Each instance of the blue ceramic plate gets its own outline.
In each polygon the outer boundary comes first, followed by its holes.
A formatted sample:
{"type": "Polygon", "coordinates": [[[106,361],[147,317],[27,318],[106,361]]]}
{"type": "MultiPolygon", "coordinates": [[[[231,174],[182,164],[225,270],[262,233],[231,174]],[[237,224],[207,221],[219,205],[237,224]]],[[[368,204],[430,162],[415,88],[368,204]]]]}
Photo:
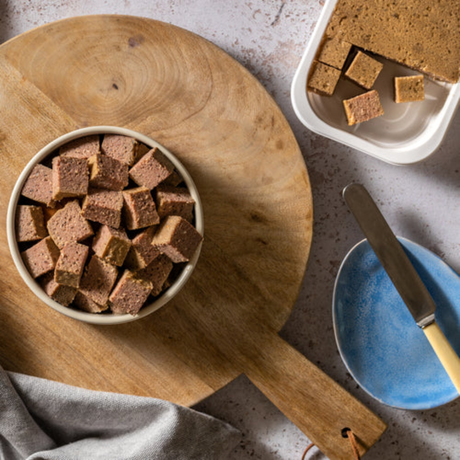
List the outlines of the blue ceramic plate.
{"type": "MultiPolygon", "coordinates": [[[[352,376],[362,388],[379,401],[393,407],[419,410],[433,408],[455,399],[458,394],[431,347],[422,330],[418,327],[374,253],[367,240],[363,240],[350,251],[342,263],[335,284],[333,302],[333,317],[336,340],[342,358],[352,376]]],[[[398,238],[436,303],[436,320],[456,352],[460,354],[460,276],[437,256],[425,248],[403,238],[398,238]]]]}

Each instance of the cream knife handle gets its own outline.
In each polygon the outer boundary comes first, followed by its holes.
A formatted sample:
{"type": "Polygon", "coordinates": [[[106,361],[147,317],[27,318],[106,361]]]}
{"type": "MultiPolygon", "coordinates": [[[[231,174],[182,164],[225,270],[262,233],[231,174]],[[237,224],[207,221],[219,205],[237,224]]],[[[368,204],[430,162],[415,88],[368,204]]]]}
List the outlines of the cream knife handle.
{"type": "Polygon", "coordinates": [[[460,359],[435,321],[429,325],[424,327],[423,330],[430,343],[450,378],[460,395],[460,359]]]}

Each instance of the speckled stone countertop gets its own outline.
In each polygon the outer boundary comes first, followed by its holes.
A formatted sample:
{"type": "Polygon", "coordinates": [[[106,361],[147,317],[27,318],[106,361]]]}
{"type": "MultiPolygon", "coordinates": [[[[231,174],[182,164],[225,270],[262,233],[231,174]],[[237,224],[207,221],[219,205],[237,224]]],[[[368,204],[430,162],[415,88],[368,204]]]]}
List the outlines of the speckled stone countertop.
{"type": "MultiPolygon", "coordinates": [[[[249,69],[273,96],[290,122],[305,158],[312,184],[315,222],[311,255],[302,290],[291,317],[280,334],[308,358],[368,406],[388,423],[388,430],[364,458],[371,460],[407,459],[430,460],[460,458],[460,400],[429,411],[407,411],[390,408],[377,402],[360,389],[348,373],[338,353],[333,332],[331,309],[333,285],[338,268],[347,251],[363,237],[341,198],[340,191],[350,182],[362,182],[373,195],[395,232],[427,247],[439,255],[456,270],[460,272],[460,113],[456,116],[439,150],[422,164],[406,167],[392,166],[310,132],[296,118],[290,100],[290,86],[296,68],[317,21],[323,4],[322,0],[136,0],[113,1],[105,0],[0,0],[0,42],[32,28],[62,18],[86,14],[113,13],[144,16],[171,23],[197,33],[218,45],[249,69]]],[[[242,442],[231,455],[229,459],[300,460],[309,440],[266,399],[243,375],[196,408],[229,422],[243,432],[242,442]]],[[[317,460],[325,457],[316,451],[308,457],[317,460]]]]}

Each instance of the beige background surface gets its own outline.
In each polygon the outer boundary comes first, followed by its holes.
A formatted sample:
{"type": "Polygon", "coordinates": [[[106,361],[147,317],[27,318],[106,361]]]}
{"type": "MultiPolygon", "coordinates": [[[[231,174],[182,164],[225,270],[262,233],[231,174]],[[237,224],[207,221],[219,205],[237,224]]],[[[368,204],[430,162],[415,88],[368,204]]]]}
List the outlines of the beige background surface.
{"type": "MultiPolygon", "coordinates": [[[[267,1],[213,1],[209,0],[181,1],[84,1],[78,0],[54,1],[0,0],[0,42],[39,25],[66,17],[86,14],[115,13],[145,16],[171,23],[195,32],[217,44],[249,69],[275,98],[294,130],[306,161],[312,182],[316,221],[311,256],[302,291],[292,316],[280,334],[300,351],[382,417],[389,425],[388,431],[366,456],[369,460],[404,459],[457,459],[460,451],[458,428],[460,424],[460,404],[458,400],[446,406],[428,411],[402,411],[383,406],[360,389],[347,372],[339,356],[334,339],[331,314],[332,287],[340,262],[350,248],[363,237],[341,200],[340,190],[351,181],[363,182],[377,200],[389,222],[397,233],[424,245],[438,254],[460,272],[460,214],[458,206],[460,189],[460,115],[456,116],[440,149],[426,163],[408,167],[392,166],[314,134],[302,126],[293,113],[289,95],[292,78],[321,10],[322,2],[317,0],[267,1]]],[[[231,423],[243,432],[242,444],[233,452],[231,459],[299,459],[309,440],[291,423],[245,378],[241,377],[196,408],[231,423]]],[[[317,453],[309,458],[323,458],[317,453]]]]}

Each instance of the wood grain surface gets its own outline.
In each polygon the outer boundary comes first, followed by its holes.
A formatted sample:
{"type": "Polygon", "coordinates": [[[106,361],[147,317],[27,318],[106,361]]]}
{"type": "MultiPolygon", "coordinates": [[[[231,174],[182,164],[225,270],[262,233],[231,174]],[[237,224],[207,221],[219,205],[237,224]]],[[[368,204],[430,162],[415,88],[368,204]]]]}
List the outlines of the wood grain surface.
{"type": "Polygon", "coordinates": [[[312,199],[308,173],[296,140],[280,109],[254,77],[227,54],[202,38],[174,26],[142,18],[106,15],[67,19],[32,30],[0,46],[0,128],[1,168],[0,197],[2,210],[0,223],[5,230],[6,210],[11,190],[22,168],[39,149],[55,138],[74,129],[94,125],[115,125],[133,129],[154,138],[176,154],[194,177],[204,204],[205,239],[200,260],[189,283],[169,305],[141,320],[118,326],[94,326],[66,318],[38,301],[22,282],[9,254],[5,231],[1,232],[0,249],[2,276],[0,280],[0,364],[9,369],[92,389],[158,397],[189,406],[217,391],[243,372],[331,459],[353,459],[348,441],[340,436],[343,427],[354,429],[362,454],[375,442],[386,428],[383,422],[278,336],[298,296],[309,253],[312,236],[312,199]]]}

